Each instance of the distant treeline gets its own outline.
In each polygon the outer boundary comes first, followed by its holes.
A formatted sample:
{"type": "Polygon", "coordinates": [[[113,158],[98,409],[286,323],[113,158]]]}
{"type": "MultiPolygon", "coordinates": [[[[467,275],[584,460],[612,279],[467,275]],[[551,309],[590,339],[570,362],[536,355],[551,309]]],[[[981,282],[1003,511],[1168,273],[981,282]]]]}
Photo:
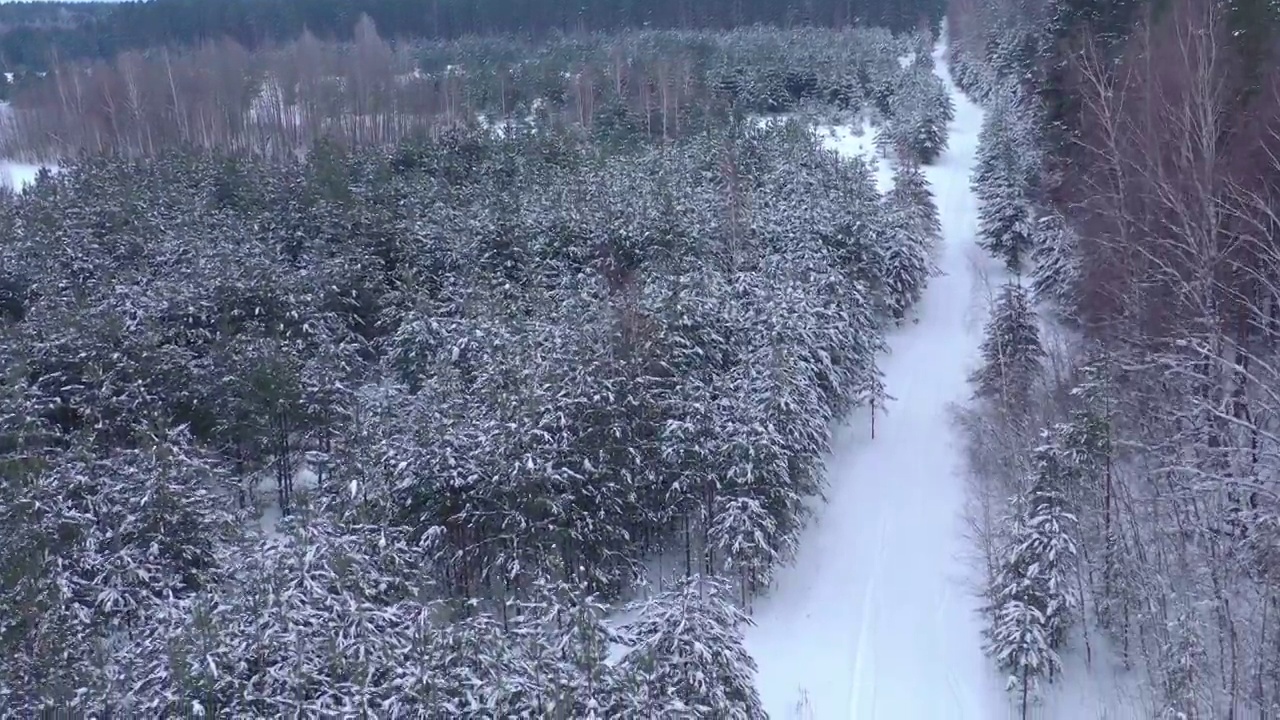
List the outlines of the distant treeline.
{"type": "Polygon", "coordinates": [[[252,52],[230,39],[187,50],[124,53],[114,60],[60,64],[42,81],[16,91],[0,144],[0,152],[12,157],[55,158],[86,151],[142,156],[177,146],[211,148],[287,157],[325,137],[349,147],[380,145],[472,122],[530,122],[577,126],[604,142],[674,138],[722,121],[729,113],[774,114],[810,107],[824,112],[871,113],[893,127],[883,135],[927,162],[939,145],[938,132],[945,124],[946,93],[930,69],[927,36],[894,36],[884,29],[745,29],[726,32],[646,31],[564,37],[539,44],[504,38],[469,38],[456,41],[392,44],[365,18],[351,43],[323,43],[309,33],[287,45],[252,52]],[[921,61],[904,67],[898,59],[913,52],[921,61]]]}
{"type": "Polygon", "coordinates": [[[229,37],[249,49],[296,40],[306,30],[322,39],[350,41],[359,16],[368,15],[390,40],[427,39],[454,39],[470,35],[508,34],[535,37],[561,32],[608,31],[629,28],[682,29],[719,29],[756,24],[833,26],[876,25],[900,32],[917,27],[923,19],[936,27],[941,22],[943,0],[584,0],[574,3],[546,0],[318,0],[153,0],[146,2],[104,3],[25,3],[0,6],[0,68],[7,72],[46,70],[57,62],[81,59],[110,58],[124,51],[173,46],[189,46],[229,37]]]}

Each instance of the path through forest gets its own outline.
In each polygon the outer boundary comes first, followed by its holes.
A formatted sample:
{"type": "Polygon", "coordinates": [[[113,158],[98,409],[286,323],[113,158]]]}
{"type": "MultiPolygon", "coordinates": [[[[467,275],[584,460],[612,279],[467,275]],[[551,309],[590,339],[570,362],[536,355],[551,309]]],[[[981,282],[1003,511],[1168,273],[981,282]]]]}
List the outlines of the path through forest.
{"type": "MultiPolygon", "coordinates": [[[[1005,710],[1005,697],[991,662],[983,655],[962,512],[965,498],[960,439],[952,429],[949,405],[968,396],[967,375],[975,360],[986,310],[978,290],[977,205],[969,184],[983,112],[954,88],[940,46],[934,51],[938,69],[957,104],[946,153],[927,172],[943,223],[942,276],[932,279],[918,309],[918,324],[909,323],[890,337],[891,352],[882,359],[888,391],[895,399],[876,420],[876,437],[871,440],[869,415],[857,412],[838,432],[829,466],[829,496],[802,540],[796,564],[780,572],[776,589],[758,601],[746,641],[759,665],[759,687],[767,709],[773,718],[880,720],[989,720],[1005,710]]],[[[859,143],[840,147],[857,153],[859,143]]]]}

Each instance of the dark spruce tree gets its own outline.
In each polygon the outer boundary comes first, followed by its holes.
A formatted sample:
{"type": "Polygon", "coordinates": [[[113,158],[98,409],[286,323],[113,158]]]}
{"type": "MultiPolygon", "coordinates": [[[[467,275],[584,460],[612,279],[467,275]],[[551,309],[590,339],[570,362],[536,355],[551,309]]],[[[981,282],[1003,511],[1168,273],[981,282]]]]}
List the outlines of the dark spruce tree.
{"type": "Polygon", "coordinates": [[[1016,412],[1024,411],[1041,372],[1044,350],[1041,344],[1038,321],[1027,293],[1019,283],[1011,281],[1004,285],[996,299],[991,316],[986,326],[981,347],[981,364],[971,379],[975,387],[974,396],[1016,412]]]}
{"type": "Polygon", "coordinates": [[[1020,273],[1031,256],[1036,229],[1032,181],[1034,170],[1027,160],[1036,156],[1034,143],[1022,118],[1021,102],[1016,91],[1007,88],[998,92],[984,120],[979,139],[978,162],[972,179],[974,191],[979,202],[980,245],[993,256],[1003,261],[1011,273],[1020,273]]]}
{"type": "Polygon", "coordinates": [[[1062,216],[1055,212],[1048,212],[1041,215],[1036,222],[1032,238],[1031,271],[1032,287],[1036,300],[1052,308],[1062,317],[1070,317],[1074,312],[1078,295],[1080,278],[1080,261],[1077,235],[1062,216]]]}
{"type": "Polygon", "coordinates": [[[884,255],[884,282],[889,312],[900,323],[909,309],[917,303],[932,272],[941,232],[940,220],[926,178],[911,153],[900,155],[896,166],[893,186],[885,198],[886,212],[890,227],[884,255]]]}
{"type": "Polygon", "coordinates": [[[1014,502],[1014,513],[1004,555],[999,559],[990,592],[991,625],[987,631],[988,649],[1009,676],[1009,688],[1019,693],[1022,716],[1026,718],[1031,693],[1041,676],[1051,680],[1060,667],[1057,651],[1063,645],[1078,608],[1074,580],[1076,557],[1076,518],[1068,508],[1067,492],[1072,480],[1071,466],[1063,456],[1052,433],[1045,431],[1041,437],[1043,444],[1033,452],[1031,477],[1027,489],[1014,502]]]}
{"type": "Polygon", "coordinates": [[[620,664],[623,673],[638,682],[638,686],[623,691],[612,709],[614,717],[644,717],[673,716],[708,719],[761,720],[767,718],[754,683],[755,662],[742,644],[741,626],[751,621],[733,605],[730,592],[715,579],[694,577],[642,604],[639,618],[622,630],[621,639],[628,648],[620,664]]]}

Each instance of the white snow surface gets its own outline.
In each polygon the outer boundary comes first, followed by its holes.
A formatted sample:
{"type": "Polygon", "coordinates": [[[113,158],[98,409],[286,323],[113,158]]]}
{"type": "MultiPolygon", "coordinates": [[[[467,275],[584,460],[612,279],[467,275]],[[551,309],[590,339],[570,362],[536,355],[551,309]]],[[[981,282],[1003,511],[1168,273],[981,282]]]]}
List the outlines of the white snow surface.
{"type": "MultiPolygon", "coordinates": [[[[268,470],[263,472],[253,480],[253,490],[259,510],[258,523],[266,538],[280,535],[282,531],[281,524],[284,517],[279,500],[278,487],[274,479],[273,470],[268,470]]],[[[309,457],[298,463],[293,472],[293,490],[295,501],[302,500],[317,487],[319,478],[309,457]]]]}
{"type": "Polygon", "coordinates": [[[33,182],[42,167],[46,167],[56,172],[56,166],[50,165],[41,165],[4,160],[0,160],[0,184],[20,191],[33,182]]]}
{"type": "MultiPolygon", "coordinates": [[[[1061,653],[1062,673],[1058,682],[1042,684],[1039,696],[1028,714],[1030,720],[1148,720],[1159,716],[1155,701],[1139,670],[1124,668],[1115,649],[1091,628],[1092,662],[1086,660],[1083,640],[1077,632],[1071,640],[1071,646],[1061,653]]],[[[1020,717],[1010,712],[1009,717],[1020,717]]]]}
{"type": "MultiPolygon", "coordinates": [[[[926,170],[943,223],[942,275],[932,279],[917,309],[917,319],[889,336],[890,351],[880,360],[891,399],[886,412],[877,412],[874,439],[868,412],[856,413],[837,431],[828,465],[829,495],[801,541],[795,564],[780,571],[774,589],[758,601],[745,640],[758,665],[758,686],[767,711],[775,718],[879,720],[990,720],[1007,715],[1008,701],[992,661],[984,655],[964,514],[966,488],[960,438],[954,431],[949,407],[968,398],[967,376],[976,361],[986,306],[973,303],[980,273],[973,264],[978,208],[969,184],[983,112],[956,89],[945,67],[941,45],[935,51],[938,71],[951,90],[956,109],[945,154],[926,170]]],[[[872,136],[838,135],[831,144],[842,152],[861,152],[878,165],[878,180],[886,179],[874,155],[872,136]]]]}

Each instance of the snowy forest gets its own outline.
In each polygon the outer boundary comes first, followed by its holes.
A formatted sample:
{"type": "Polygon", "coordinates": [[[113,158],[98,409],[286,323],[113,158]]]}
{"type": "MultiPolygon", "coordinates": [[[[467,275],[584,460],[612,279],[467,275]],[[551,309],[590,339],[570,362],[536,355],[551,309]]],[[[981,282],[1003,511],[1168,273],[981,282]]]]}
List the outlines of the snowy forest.
{"type": "Polygon", "coordinates": [[[1064,659],[1074,657],[1136,679],[1146,697],[1145,718],[1280,718],[1280,418],[1278,414],[1280,291],[1280,6],[1264,0],[1133,2],[954,0],[947,22],[952,73],[987,110],[972,182],[980,204],[980,243],[1006,270],[990,278],[993,308],[968,404],[959,415],[967,434],[973,481],[972,523],[985,560],[988,646],[1018,699],[1021,717],[1036,717],[1037,698],[1072,680],[1064,659]]]}
{"type": "Polygon", "coordinates": [[[967,0],[875,0],[490,2],[153,0],[145,3],[0,5],[0,158],[52,165],[22,189],[0,189],[0,717],[703,718],[707,719],[1280,720],[1280,4],[1273,0],[967,0]]]}
{"type": "MultiPolygon", "coordinates": [[[[882,407],[886,393],[877,364],[886,332],[904,319],[931,274],[939,233],[937,210],[920,168],[944,147],[952,103],[933,71],[930,37],[874,31],[751,31],[721,35],[659,34],[587,41],[579,53],[671,46],[743,60],[742,85],[684,71],[704,100],[663,99],[658,116],[638,112],[624,74],[595,86],[601,106],[503,120],[498,97],[480,92],[470,118],[425,132],[309,139],[305,157],[256,151],[221,133],[202,143],[163,128],[192,128],[199,111],[179,101],[165,119],[143,118],[0,201],[0,579],[0,705],[105,716],[334,717],[765,718],[741,632],[754,599],[792,555],[815,500],[821,500],[832,422],[858,406],[882,407]],[[825,149],[810,120],[778,116],[802,100],[830,112],[873,112],[898,172],[882,195],[866,162],[825,149]],[[818,73],[788,85],[791,66],[818,73]]],[[[144,74],[198,60],[162,55],[142,60],[144,74]]],[[[570,51],[550,44],[535,59],[570,51]]]]}

